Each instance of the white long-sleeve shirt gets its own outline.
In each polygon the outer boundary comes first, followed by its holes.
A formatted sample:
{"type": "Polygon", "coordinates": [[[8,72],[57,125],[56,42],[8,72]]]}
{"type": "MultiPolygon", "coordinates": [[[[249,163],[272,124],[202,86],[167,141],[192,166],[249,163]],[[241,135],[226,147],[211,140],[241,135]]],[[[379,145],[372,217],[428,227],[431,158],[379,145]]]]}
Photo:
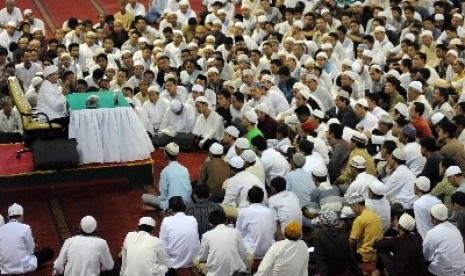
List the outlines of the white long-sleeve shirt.
{"type": "Polygon", "coordinates": [[[232,275],[234,271],[241,269],[241,270],[245,270],[246,249],[240,233],[236,229],[228,227],[223,224],[217,226],[213,229],[203,234],[199,252],[198,259],[202,262],[206,261],[207,265],[207,276],[217,276],[232,275]]]}
{"type": "Polygon", "coordinates": [[[463,275],[465,268],[465,257],[463,239],[458,229],[449,222],[442,222],[427,232],[424,240],[423,241],[423,254],[426,261],[431,262],[428,268],[430,272],[436,275],[445,275],[452,276],[463,275]]]}
{"type": "Polygon", "coordinates": [[[174,215],[169,217],[165,217],[162,222],[159,236],[165,245],[166,251],[170,259],[173,268],[181,268],[192,267],[193,265],[192,261],[199,251],[200,243],[199,238],[197,220],[192,216],[188,216],[181,212],[179,212],[174,215]]]}
{"type": "Polygon", "coordinates": [[[64,95],[59,92],[57,84],[54,84],[47,80],[44,80],[38,94],[37,104],[38,112],[42,112],[46,114],[49,118],[51,120],[58,118],[64,117],[64,115],[66,104],[66,99],[64,95]]]}
{"type": "Polygon", "coordinates": [[[267,185],[270,185],[272,179],[278,176],[285,176],[290,170],[289,164],[283,155],[273,149],[267,149],[262,152],[260,158],[262,162],[265,172],[266,181],[267,185]]]}
{"type": "Polygon", "coordinates": [[[20,113],[15,109],[13,109],[9,117],[7,117],[3,111],[0,111],[0,133],[3,132],[17,132],[21,134],[23,133],[22,123],[22,119],[20,113]]]}
{"type": "Polygon", "coordinates": [[[164,245],[161,240],[144,231],[140,231],[136,232],[132,232],[128,233],[123,243],[121,276],[143,275],[164,276],[170,265],[170,261],[165,249],[164,245]]]}
{"type": "Polygon", "coordinates": [[[290,221],[295,220],[302,224],[302,213],[298,197],[291,191],[282,191],[270,197],[269,202],[269,206],[273,213],[274,221],[279,222],[281,226],[282,231],[284,234],[285,227],[290,221]]]}
{"type": "Polygon", "coordinates": [[[158,130],[163,120],[167,110],[169,109],[170,102],[166,99],[161,97],[159,97],[158,102],[154,103],[150,101],[146,101],[142,106],[146,113],[148,114],[149,118],[154,130],[158,130]]]}
{"type": "Polygon", "coordinates": [[[224,130],[223,119],[216,111],[211,111],[207,119],[202,113],[197,117],[193,131],[193,134],[202,137],[201,143],[203,143],[209,139],[216,139],[217,141],[221,141],[224,134],[224,130]]]}
{"type": "Polygon", "coordinates": [[[227,179],[224,184],[225,192],[225,196],[222,204],[227,204],[232,205],[236,207],[241,208],[249,206],[249,202],[247,199],[247,195],[250,188],[257,186],[263,189],[265,193],[265,198],[267,197],[265,187],[263,183],[253,174],[247,171],[242,171],[227,179]]]}
{"type": "Polygon", "coordinates": [[[287,239],[285,240],[279,241],[272,245],[265,256],[260,265],[257,272],[253,275],[260,276],[279,276],[283,275],[290,276],[308,276],[308,265],[309,255],[307,245],[302,240],[292,241],[287,239]]]}
{"type": "Polygon", "coordinates": [[[413,206],[415,217],[416,227],[417,231],[421,236],[424,239],[428,231],[434,227],[431,221],[431,207],[442,202],[434,196],[427,194],[423,195],[414,202],[413,206]]]}
{"type": "Polygon", "coordinates": [[[416,179],[414,175],[405,165],[402,165],[393,171],[392,175],[382,179],[386,186],[386,192],[385,196],[392,203],[400,203],[406,208],[411,208],[414,201],[415,201],[416,197],[414,194],[414,183],[416,179]]]}
{"type": "Polygon", "coordinates": [[[79,235],[67,239],[63,245],[59,255],[53,264],[54,270],[59,274],[63,274],[66,276],[80,276],[99,275],[101,271],[104,271],[113,269],[114,264],[107,242],[99,237],[79,235]]]}
{"type": "Polygon", "coordinates": [[[169,129],[177,133],[180,132],[184,133],[188,133],[192,132],[195,122],[195,111],[192,106],[188,104],[184,104],[184,109],[181,114],[177,115],[178,114],[173,113],[171,109],[168,109],[165,114],[162,122],[159,129],[169,129]]]}
{"type": "Polygon", "coordinates": [[[35,245],[30,226],[25,224],[20,223],[15,220],[11,220],[0,228],[0,271],[5,274],[20,274],[34,271],[37,267],[37,258],[33,255],[34,251],[35,245]]]}
{"type": "Polygon", "coordinates": [[[236,228],[242,235],[248,253],[252,254],[256,260],[264,257],[267,251],[275,241],[274,236],[276,228],[276,224],[273,215],[272,210],[262,204],[255,203],[246,208],[242,208],[239,212],[236,224],[236,228]]]}

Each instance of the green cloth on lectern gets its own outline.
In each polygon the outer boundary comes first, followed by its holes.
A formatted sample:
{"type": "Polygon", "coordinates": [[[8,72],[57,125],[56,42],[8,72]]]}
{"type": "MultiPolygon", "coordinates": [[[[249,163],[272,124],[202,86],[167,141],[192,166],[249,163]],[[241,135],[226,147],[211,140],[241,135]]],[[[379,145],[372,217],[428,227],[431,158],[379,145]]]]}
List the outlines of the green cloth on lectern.
{"type": "Polygon", "coordinates": [[[106,108],[125,107],[129,107],[129,105],[125,98],[121,92],[117,92],[118,98],[118,103],[115,107],[114,99],[114,95],[115,95],[113,91],[95,91],[97,92],[76,93],[70,94],[66,96],[70,111],[71,110],[79,110],[86,109],[86,101],[89,96],[93,95],[97,95],[99,98],[99,103],[98,108],[106,108]]]}

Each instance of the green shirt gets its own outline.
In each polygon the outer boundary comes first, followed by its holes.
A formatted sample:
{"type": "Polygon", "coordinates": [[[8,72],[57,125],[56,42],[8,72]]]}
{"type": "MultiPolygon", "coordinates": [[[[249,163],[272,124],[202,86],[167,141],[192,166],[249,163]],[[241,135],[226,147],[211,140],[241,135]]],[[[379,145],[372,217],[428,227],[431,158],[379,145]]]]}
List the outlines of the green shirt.
{"type": "Polygon", "coordinates": [[[456,189],[447,179],[447,177],[444,177],[442,181],[440,182],[431,190],[430,195],[435,196],[443,201],[446,206],[450,209],[452,204],[451,203],[451,196],[456,190],[456,189]]]}
{"type": "Polygon", "coordinates": [[[262,132],[258,127],[255,127],[252,129],[248,132],[247,131],[246,137],[248,140],[250,145],[252,145],[252,139],[257,136],[264,136],[262,132]]]}

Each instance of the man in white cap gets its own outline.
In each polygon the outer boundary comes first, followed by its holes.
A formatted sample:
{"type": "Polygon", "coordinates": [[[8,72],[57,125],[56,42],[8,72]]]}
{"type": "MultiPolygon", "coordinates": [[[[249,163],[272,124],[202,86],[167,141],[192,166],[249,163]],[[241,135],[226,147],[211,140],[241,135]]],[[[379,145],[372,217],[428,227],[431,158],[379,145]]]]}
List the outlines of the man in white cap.
{"type": "Polygon", "coordinates": [[[453,165],[455,166],[451,166],[446,170],[445,174],[448,180],[452,186],[457,187],[456,193],[457,192],[464,192],[465,194],[465,177],[460,167],[453,165]]]}
{"type": "Polygon", "coordinates": [[[374,34],[375,42],[374,42],[372,50],[375,54],[373,58],[373,63],[384,65],[385,63],[385,53],[393,49],[394,48],[393,44],[389,41],[387,34],[386,36],[386,31],[385,27],[381,26],[377,26],[374,30],[374,34]]]}
{"type": "Polygon", "coordinates": [[[430,213],[431,207],[442,202],[436,197],[428,194],[430,187],[430,180],[424,176],[419,176],[415,181],[415,185],[414,189],[415,195],[419,198],[413,203],[413,208],[415,216],[417,232],[421,235],[422,238],[425,238],[426,233],[434,226],[431,221],[430,213]]]}
{"type": "Polygon", "coordinates": [[[222,145],[218,143],[213,143],[209,149],[209,161],[204,162],[200,170],[200,175],[198,180],[198,184],[204,184],[208,185],[211,194],[220,198],[222,197],[222,187],[223,183],[229,176],[230,169],[228,163],[222,159],[224,149],[222,145]]]}
{"type": "Polygon", "coordinates": [[[382,222],[379,216],[370,209],[365,206],[365,197],[357,194],[352,194],[347,201],[355,215],[357,216],[353,223],[350,235],[350,241],[352,246],[356,246],[357,249],[356,258],[359,262],[374,262],[376,259],[376,251],[373,247],[375,240],[383,238],[383,233],[382,222]]]}
{"type": "Polygon", "coordinates": [[[337,187],[330,184],[328,177],[328,172],[326,166],[322,164],[318,164],[312,171],[312,179],[315,184],[316,189],[313,189],[310,195],[310,203],[306,206],[302,208],[303,219],[302,220],[304,226],[307,227],[312,228],[319,225],[318,214],[323,210],[331,209],[336,212],[340,212],[342,209],[343,199],[340,195],[340,191],[337,187]]]}
{"type": "Polygon", "coordinates": [[[161,240],[153,235],[154,229],[156,224],[154,219],[150,217],[142,217],[139,221],[138,226],[138,230],[127,234],[123,244],[121,255],[122,259],[121,275],[128,275],[132,274],[147,275],[151,274],[158,275],[162,275],[167,272],[170,266],[170,260],[166,252],[164,245],[161,240]]]}
{"type": "Polygon", "coordinates": [[[258,122],[258,117],[256,112],[254,111],[249,111],[245,112],[242,120],[242,124],[246,131],[245,136],[249,142],[250,144],[252,140],[252,139],[257,136],[263,136],[263,134],[260,129],[259,130],[257,126],[258,122]]]}
{"type": "MultiPolygon", "coordinates": [[[[43,33],[44,37],[46,35],[46,31],[45,26],[43,20],[36,18],[35,17],[32,10],[30,9],[25,9],[23,13],[24,17],[24,21],[28,22],[30,25],[30,29],[32,30],[36,28],[41,29],[43,33]]],[[[0,12],[1,14],[1,10],[0,12]]]]}
{"type": "Polygon", "coordinates": [[[431,220],[434,226],[434,227],[427,232],[423,242],[423,253],[425,261],[429,262],[428,271],[433,275],[462,275],[465,270],[465,258],[463,238],[459,230],[454,225],[447,221],[448,215],[448,209],[443,203],[434,205],[431,209],[431,220]]]}
{"type": "Polygon", "coordinates": [[[192,132],[195,122],[195,110],[190,104],[183,103],[178,100],[172,100],[165,112],[162,123],[160,125],[158,133],[153,137],[152,141],[156,147],[164,146],[168,143],[173,141],[181,147],[181,149],[187,149],[191,146],[193,137],[192,132]]]}
{"type": "Polygon", "coordinates": [[[408,95],[408,99],[410,102],[410,106],[415,102],[420,102],[424,104],[424,111],[422,115],[422,117],[428,120],[432,114],[432,110],[431,106],[423,94],[424,90],[423,89],[423,84],[419,81],[412,81],[409,85],[408,90],[407,88],[408,95]]]}
{"type": "Polygon", "coordinates": [[[345,194],[345,197],[348,198],[355,193],[362,195],[366,198],[368,198],[368,194],[369,184],[378,180],[375,176],[371,175],[366,172],[366,162],[365,158],[359,155],[356,155],[349,159],[350,171],[350,175],[351,179],[355,179],[349,185],[345,194]]]}
{"type": "Polygon", "coordinates": [[[158,87],[154,86],[147,87],[148,100],[143,103],[142,107],[146,113],[147,113],[153,128],[154,133],[159,130],[167,111],[170,107],[170,102],[165,98],[160,96],[160,92],[158,87]]]}
{"type": "Polygon", "coordinates": [[[142,199],[143,203],[155,208],[159,208],[163,210],[168,210],[168,200],[174,196],[181,196],[183,199],[186,205],[191,205],[192,201],[191,199],[192,189],[188,170],[177,161],[177,157],[179,153],[179,146],[174,143],[168,143],[164,149],[165,157],[168,161],[168,165],[161,171],[159,184],[160,196],[156,196],[149,194],[143,194],[142,199]]]}
{"type": "Polygon", "coordinates": [[[244,165],[246,168],[246,170],[254,175],[264,184],[265,182],[265,173],[263,165],[260,159],[253,150],[247,148],[247,149],[243,150],[240,156],[244,161],[244,165]]]}
{"type": "Polygon", "coordinates": [[[114,267],[114,262],[109,249],[107,242],[103,239],[96,236],[95,233],[97,229],[97,221],[91,216],[86,216],[81,219],[80,226],[80,234],[67,239],[63,245],[59,255],[53,265],[54,272],[53,275],[57,275],[61,274],[68,275],[101,275],[112,271],[114,267]]]}
{"type": "Polygon", "coordinates": [[[355,113],[361,121],[357,124],[358,128],[364,130],[361,132],[369,131],[376,127],[378,123],[378,118],[371,113],[368,108],[368,101],[364,98],[362,98],[357,100],[355,106],[355,110],[354,108],[355,113]]]}
{"type": "Polygon", "coordinates": [[[44,68],[43,74],[45,79],[38,93],[38,98],[37,105],[38,111],[46,114],[51,122],[55,122],[59,124],[63,127],[67,135],[67,130],[69,123],[69,117],[65,116],[66,103],[66,99],[64,95],[59,92],[57,83],[58,81],[58,67],[54,65],[51,65],[44,68]]]}
{"type": "Polygon", "coordinates": [[[187,49],[187,45],[183,40],[183,35],[182,31],[177,30],[173,30],[172,42],[166,45],[165,48],[164,52],[168,54],[169,53],[173,58],[174,62],[173,67],[177,68],[182,65],[181,56],[181,54],[182,50],[187,49]]]}
{"type": "Polygon", "coordinates": [[[225,196],[223,202],[221,204],[228,218],[236,219],[238,215],[238,209],[246,207],[250,204],[247,199],[248,190],[254,186],[260,187],[265,191],[265,186],[256,176],[249,172],[245,170],[244,160],[241,157],[237,156],[232,158],[228,161],[230,169],[230,177],[224,182],[223,187],[225,191],[225,196]]]}
{"type": "Polygon", "coordinates": [[[434,68],[437,66],[439,61],[437,56],[436,53],[436,43],[434,40],[433,32],[430,30],[423,30],[421,34],[422,45],[420,48],[420,52],[422,52],[426,54],[427,58],[427,65],[432,66],[430,67],[434,68]]]}
{"type": "Polygon", "coordinates": [[[204,96],[200,96],[195,99],[195,104],[196,110],[201,114],[197,117],[193,131],[194,137],[193,145],[192,146],[201,150],[207,150],[213,143],[218,142],[223,138],[224,130],[223,118],[215,111],[210,109],[210,103],[204,96]]]}
{"type": "Polygon", "coordinates": [[[365,205],[378,215],[381,219],[383,227],[383,234],[391,227],[392,220],[391,222],[391,206],[389,202],[385,197],[385,193],[386,189],[385,184],[378,180],[376,180],[368,184],[368,194],[365,201],[365,205]]]}
{"type": "MultiPolygon", "coordinates": [[[[227,161],[231,158],[235,156],[237,156],[235,148],[235,143],[239,136],[239,131],[236,127],[232,126],[228,126],[225,130],[224,133],[223,138],[221,141],[222,144],[228,148],[227,152],[225,155],[224,159],[227,161]]],[[[248,142],[247,141],[247,147],[245,148],[249,148],[248,142]]]]}
{"type": "Polygon", "coordinates": [[[52,259],[53,255],[53,250],[47,247],[41,249],[35,252],[36,245],[32,235],[32,231],[29,225],[23,223],[24,210],[22,206],[16,203],[8,207],[8,222],[0,227],[0,256],[0,268],[1,274],[22,274],[34,271],[44,263],[52,259]]]}
{"type": "Polygon", "coordinates": [[[415,229],[415,219],[405,212],[395,223],[395,227],[398,232],[398,236],[383,239],[379,239],[375,242],[373,247],[377,250],[377,261],[376,266],[377,270],[371,275],[384,275],[381,273],[385,268],[389,275],[427,275],[426,265],[423,258],[422,247],[422,240],[420,235],[414,231],[415,229]]]}
{"type": "Polygon", "coordinates": [[[406,153],[402,149],[396,148],[392,154],[392,158],[389,158],[387,168],[386,167],[387,175],[382,181],[386,184],[386,196],[388,200],[392,203],[401,203],[405,209],[411,209],[413,204],[416,199],[413,189],[416,177],[408,168],[405,164],[407,159],[406,153]]]}

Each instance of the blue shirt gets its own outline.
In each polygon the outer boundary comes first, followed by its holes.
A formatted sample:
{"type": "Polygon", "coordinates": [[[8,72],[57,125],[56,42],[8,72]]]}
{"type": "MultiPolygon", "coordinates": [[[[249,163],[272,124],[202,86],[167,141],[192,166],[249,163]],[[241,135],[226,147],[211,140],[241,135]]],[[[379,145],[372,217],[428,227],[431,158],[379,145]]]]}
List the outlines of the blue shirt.
{"type": "Polygon", "coordinates": [[[192,188],[190,180],[189,173],[186,167],[182,166],[179,162],[175,161],[170,161],[167,167],[162,170],[160,177],[160,208],[164,210],[168,210],[168,201],[171,197],[176,196],[181,196],[183,199],[185,204],[188,205],[192,204],[191,200],[192,188]]]}
{"type": "Polygon", "coordinates": [[[310,203],[310,195],[312,190],[316,188],[314,182],[313,182],[311,173],[308,172],[301,168],[297,168],[286,175],[286,180],[287,186],[286,190],[294,192],[297,196],[299,200],[300,207],[308,206],[310,203]]]}

